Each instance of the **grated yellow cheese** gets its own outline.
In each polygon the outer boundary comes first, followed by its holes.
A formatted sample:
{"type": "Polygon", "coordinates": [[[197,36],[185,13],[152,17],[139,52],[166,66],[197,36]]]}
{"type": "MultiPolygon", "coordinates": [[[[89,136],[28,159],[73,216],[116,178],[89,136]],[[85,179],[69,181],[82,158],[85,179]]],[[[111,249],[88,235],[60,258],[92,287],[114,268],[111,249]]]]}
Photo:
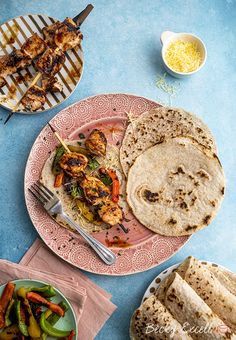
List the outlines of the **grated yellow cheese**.
{"type": "Polygon", "coordinates": [[[177,40],[169,45],[166,51],[165,56],[166,61],[169,67],[175,71],[180,72],[188,73],[194,71],[200,67],[202,60],[201,55],[197,47],[197,45],[191,42],[183,41],[181,40],[177,40]]]}

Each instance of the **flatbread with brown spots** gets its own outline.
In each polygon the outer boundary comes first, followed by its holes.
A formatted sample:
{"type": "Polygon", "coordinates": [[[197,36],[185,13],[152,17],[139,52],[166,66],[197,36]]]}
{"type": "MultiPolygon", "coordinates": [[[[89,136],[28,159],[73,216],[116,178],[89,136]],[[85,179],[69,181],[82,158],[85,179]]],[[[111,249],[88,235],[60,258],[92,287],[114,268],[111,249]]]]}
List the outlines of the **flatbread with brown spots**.
{"type": "Polygon", "coordinates": [[[190,235],[207,226],[215,216],[220,206],[224,195],[225,181],[224,173],[221,165],[216,155],[195,141],[191,138],[185,138],[177,137],[165,141],[150,148],[137,157],[129,172],[127,182],[127,201],[137,219],[145,226],[149,229],[157,233],[168,236],[175,236],[190,235]]]}
{"type": "Polygon", "coordinates": [[[185,329],[190,332],[193,339],[203,340],[218,339],[235,339],[235,337],[222,320],[211,309],[192,288],[178,273],[174,273],[172,282],[169,285],[165,293],[165,306],[179,323],[186,326],[185,329]],[[191,330],[201,329],[206,331],[198,333],[191,330]],[[220,328],[225,331],[219,332],[220,328]]]}
{"type": "Polygon", "coordinates": [[[138,117],[132,120],[128,126],[125,133],[120,150],[120,161],[126,177],[130,168],[133,164],[136,158],[146,150],[151,147],[161,142],[165,139],[181,136],[188,137],[188,136],[193,137],[196,141],[215,153],[217,153],[217,148],[212,134],[207,126],[202,121],[202,120],[193,114],[179,108],[159,107],[144,113],[138,117]]]}
{"type": "Polygon", "coordinates": [[[213,312],[219,316],[228,327],[230,327],[233,332],[236,333],[236,296],[229,291],[215,276],[210,270],[199,261],[193,257],[189,257],[178,267],[177,272],[195,291],[202,299],[209,306],[213,312]]]}
{"type": "Polygon", "coordinates": [[[130,327],[130,336],[131,340],[138,340],[142,339],[151,340],[151,339],[166,340],[172,339],[173,340],[190,340],[193,338],[185,332],[182,328],[181,324],[175,319],[164,305],[153,295],[152,295],[135,311],[132,317],[130,327]]]}

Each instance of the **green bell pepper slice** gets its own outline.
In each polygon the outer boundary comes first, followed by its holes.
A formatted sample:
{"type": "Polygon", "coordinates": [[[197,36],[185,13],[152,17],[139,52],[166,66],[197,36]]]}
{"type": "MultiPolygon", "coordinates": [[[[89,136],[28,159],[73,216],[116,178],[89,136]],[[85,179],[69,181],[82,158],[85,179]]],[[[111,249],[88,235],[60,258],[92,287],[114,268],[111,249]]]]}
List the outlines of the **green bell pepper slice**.
{"type": "Polygon", "coordinates": [[[27,287],[29,288],[19,287],[18,291],[17,289],[17,294],[24,299],[26,298],[26,294],[29,292],[34,291],[32,292],[37,292],[41,293],[41,295],[48,298],[52,297],[56,295],[56,292],[54,288],[50,285],[46,285],[42,287],[27,287]]]}
{"type": "Polygon", "coordinates": [[[48,322],[45,316],[46,311],[41,314],[40,321],[40,326],[44,333],[45,333],[50,336],[58,338],[61,338],[69,336],[70,332],[70,331],[61,330],[54,327],[48,322]]]}
{"type": "Polygon", "coordinates": [[[25,322],[22,318],[21,313],[21,300],[20,302],[19,300],[15,302],[15,307],[17,320],[19,329],[21,333],[25,336],[29,336],[28,329],[28,328],[25,322]]]}
{"type": "MultiPolygon", "coordinates": [[[[47,318],[46,318],[49,323],[53,326],[59,321],[60,317],[58,314],[54,313],[53,313],[47,318]]],[[[66,312],[68,311],[69,307],[64,301],[63,301],[59,303],[59,306],[66,312]]],[[[42,340],[46,340],[47,336],[46,332],[45,334],[44,332],[42,335],[42,340]]]]}
{"type": "Polygon", "coordinates": [[[13,298],[11,301],[10,301],[5,314],[5,326],[7,327],[11,325],[12,323],[12,321],[10,319],[10,314],[14,305],[15,301],[13,298]]]}

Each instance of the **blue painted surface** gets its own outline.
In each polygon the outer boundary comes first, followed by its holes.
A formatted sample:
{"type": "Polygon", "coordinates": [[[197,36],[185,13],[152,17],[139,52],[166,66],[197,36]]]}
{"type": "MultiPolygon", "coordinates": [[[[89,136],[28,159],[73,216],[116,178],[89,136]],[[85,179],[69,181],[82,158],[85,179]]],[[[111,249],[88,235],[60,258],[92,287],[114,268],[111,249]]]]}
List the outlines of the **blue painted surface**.
{"type": "MultiPolygon", "coordinates": [[[[74,94],[58,108],[42,114],[28,117],[17,115],[5,126],[0,122],[0,257],[18,262],[37,236],[26,211],[23,193],[23,180],[25,164],[31,147],[36,137],[46,122],[61,109],[85,97],[101,93],[118,92],[133,93],[148,97],[154,100],[168,101],[168,96],[155,87],[156,76],[164,72],[160,56],[160,35],[162,31],[167,30],[192,32],[200,36],[206,44],[208,51],[208,59],[204,68],[192,78],[180,81],[180,90],[176,98],[172,99],[172,104],[197,113],[209,126],[213,132],[218,143],[220,157],[227,177],[227,191],[221,210],[211,226],[193,236],[187,245],[176,255],[164,264],[156,268],[143,273],[125,277],[107,277],[88,274],[91,279],[112,293],[114,303],[119,307],[95,339],[102,340],[109,339],[118,340],[128,339],[129,321],[133,310],[137,307],[148,284],[161,270],[182,260],[190,254],[202,259],[210,260],[223,265],[236,272],[235,249],[236,245],[236,211],[235,207],[236,187],[236,141],[235,97],[236,79],[235,75],[236,59],[235,51],[236,41],[236,0],[210,0],[206,1],[190,0],[155,1],[119,0],[115,1],[93,0],[95,8],[83,28],[84,38],[83,46],[85,55],[85,66],[83,79],[74,94]]],[[[11,0],[0,0],[0,22],[16,16],[29,13],[44,13],[60,19],[67,15],[74,17],[87,3],[86,1],[66,0],[49,1],[11,0]]],[[[5,119],[7,112],[0,108],[0,120],[5,119]]],[[[175,82],[169,77],[169,82],[175,82]]]]}

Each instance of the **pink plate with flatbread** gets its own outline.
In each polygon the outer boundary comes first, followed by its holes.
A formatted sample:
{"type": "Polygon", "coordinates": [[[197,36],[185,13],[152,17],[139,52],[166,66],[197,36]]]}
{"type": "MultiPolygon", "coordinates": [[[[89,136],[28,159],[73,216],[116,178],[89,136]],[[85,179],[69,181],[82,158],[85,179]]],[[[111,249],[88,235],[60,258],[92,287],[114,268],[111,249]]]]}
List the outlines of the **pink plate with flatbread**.
{"type": "MultiPolygon", "coordinates": [[[[28,188],[39,179],[45,162],[57,145],[57,141],[47,125],[40,133],[32,147],[25,170],[25,195],[26,203],[31,220],[37,231],[43,240],[52,251],[66,261],[77,267],[90,272],[106,275],[126,275],[144,271],[157,266],[171,257],[188,241],[189,237],[165,237],[154,233],[140,224],[130,212],[125,217],[124,224],[129,230],[128,235],[116,226],[92,235],[106,245],[111,247],[117,255],[117,262],[111,266],[105,265],[95,254],[80,236],[62,227],[51,218],[29,193],[28,188]]],[[[50,122],[64,139],[77,140],[80,134],[87,134],[94,128],[102,129],[110,143],[119,148],[128,120],[127,112],[137,115],[161,105],[144,97],[126,94],[104,94],[87,98],[76,103],[58,113],[50,122]]]]}

